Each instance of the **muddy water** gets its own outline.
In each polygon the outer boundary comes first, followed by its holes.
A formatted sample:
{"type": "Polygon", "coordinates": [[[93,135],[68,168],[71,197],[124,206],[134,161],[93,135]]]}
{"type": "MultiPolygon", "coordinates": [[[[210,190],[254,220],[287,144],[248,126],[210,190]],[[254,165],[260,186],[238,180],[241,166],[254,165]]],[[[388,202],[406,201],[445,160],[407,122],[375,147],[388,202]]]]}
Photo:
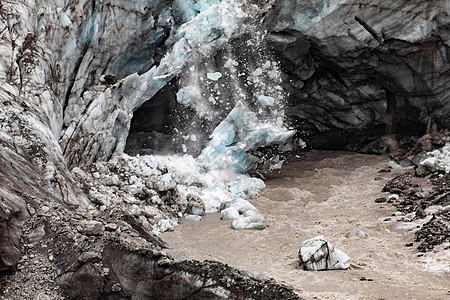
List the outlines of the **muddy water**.
{"type": "Polygon", "coordinates": [[[395,210],[390,204],[378,204],[373,201],[378,197],[387,195],[380,192],[385,182],[399,173],[380,174],[376,172],[387,166],[387,157],[362,155],[344,152],[327,152],[313,151],[308,153],[290,157],[281,171],[271,174],[266,183],[266,192],[252,202],[266,218],[267,229],[260,231],[236,231],[230,228],[230,221],[220,221],[220,214],[209,214],[199,222],[184,221],[172,232],[165,233],[161,236],[178,253],[183,253],[188,257],[201,260],[210,259],[219,260],[234,267],[245,269],[262,276],[272,277],[279,281],[292,285],[301,296],[307,299],[450,299],[450,252],[438,247],[437,252],[422,256],[412,247],[404,247],[406,243],[413,241],[417,223],[398,222],[396,217],[386,220],[395,210]],[[337,247],[345,251],[353,259],[349,270],[310,272],[299,269],[297,254],[302,241],[322,233],[337,247]],[[359,229],[368,236],[359,238],[354,232],[359,229]],[[381,176],[384,180],[373,180],[381,176]]]}

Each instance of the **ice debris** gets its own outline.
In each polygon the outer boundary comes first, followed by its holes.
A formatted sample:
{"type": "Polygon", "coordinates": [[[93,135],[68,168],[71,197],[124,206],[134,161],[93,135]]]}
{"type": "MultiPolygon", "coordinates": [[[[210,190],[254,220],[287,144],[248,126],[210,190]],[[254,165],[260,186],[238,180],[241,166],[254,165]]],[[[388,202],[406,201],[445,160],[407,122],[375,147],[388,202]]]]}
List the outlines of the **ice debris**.
{"type": "Polygon", "coordinates": [[[450,170],[450,143],[447,143],[443,148],[435,150],[431,152],[428,152],[426,158],[420,162],[420,166],[421,165],[425,166],[433,170],[440,170],[444,171],[449,174],[450,170]]]}
{"type": "Polygon", "coordinates": [[[345,269],[349,268],[350,264],[350,257],[341,250],[337,248],[331,243],[322,235],[317,236],[303,242],[301,247],[299,251],[299,257],[300,263],[304,269],[309,270],[332,270],[345,269]]]}
{"type": "Polygon", "coordinates": [[[266,225],[264,223],[264,218],[258,211],[254,210],[248,210],[232,222],[232,228],[236,230],[250,229],[254,229],[261,230],[266,228],[266,225]]]}
{"type": "Polygon", "coordinates": [[[159,177],[155,183],[157,190],[162,191],[167,191],[174,188],[177,184],[175,180],[175,175],[170,173],[168,173],[159,177]]]}
{"type": "Polygon", "coordinates": [[[215,72],[213,73],[207,73],[207,78],[213,81],[215,81],[219,80],[222,76],[223,75],[219,72],[215,72]]]}
{"type": "Polygon", "coordinates": [[[224,220],[233,220],[238,219],[240,215],[238,210],[237,209],[233,207],[229,207],[221,211],[221,219],[224,220]]]}
{"type": "Polygon", "coordinates": [[[237,173],[244,173],[251,169],[258,159],[247,152],[249,150],[255,149],[261,146],[267,146],[277,144],[285,144],[294,134],[295,130],[288,130],[281,125],[270,123],[264,123],[257,118],[255,113],[247,109],[241,101],[238,101],[234,108],[222,122],[216,127],[211,135],[211,140],[203,150],[198,159],[204,163],[207,169],[226,169],[230,168],[237,173]]]}
{"type": "Polygon", "coordinates": [[[227,202],[223,203],[221,206],[222,211],[230,208],[234,209],[238,211],[238,213],[242,214],[249,210],[257,210],[250,202],[244,199],[240,198],[227,202]]]}
{"type": "Polygon", "coordinates": [[[264,106],[270,106],[274,105],[275,101],[276,100],[272,97],[263,95],[259,95],[257,99],[259,103],[260,103],[264,106]]]}
{"type": "Polygon", "coordinates": [[[179,90],[177,94],[177,100],[180,104],[187,105],[191,101],[198,97],[200,94],[200,93],[195,87],[191,86],[187,86],[179,90]]]}

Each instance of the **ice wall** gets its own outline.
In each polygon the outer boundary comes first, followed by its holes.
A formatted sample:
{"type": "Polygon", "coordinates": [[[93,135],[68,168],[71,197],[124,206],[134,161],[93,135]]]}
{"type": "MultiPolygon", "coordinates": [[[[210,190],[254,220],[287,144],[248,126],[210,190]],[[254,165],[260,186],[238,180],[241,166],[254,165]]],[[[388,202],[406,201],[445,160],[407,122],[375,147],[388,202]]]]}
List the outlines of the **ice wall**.
{"type": "Polygon", "coordinates": [[[106,160],[113,154],[119,154],[123,152],[133,111],[150,99],[173,78],[179,74],[188,63],[192,60],[194,53],[206,55],[218,47],[226,43],[242,24],[246,15],[241,10],[241,4],[237,1],[224,1],[219,4],[213,5],[179,28],[174,35],[175,42],[172,47],[161,60],[159,65],[140,75],[135,73],[128,76],[111,86],[104,85],[83,93],[77,103],[68,107],[67,112],[72,108],[81,113],[74,114],[61,139],[61,144],[65,150],[65,154],[71,165],[88,165],[96,160],[106,160]]]}

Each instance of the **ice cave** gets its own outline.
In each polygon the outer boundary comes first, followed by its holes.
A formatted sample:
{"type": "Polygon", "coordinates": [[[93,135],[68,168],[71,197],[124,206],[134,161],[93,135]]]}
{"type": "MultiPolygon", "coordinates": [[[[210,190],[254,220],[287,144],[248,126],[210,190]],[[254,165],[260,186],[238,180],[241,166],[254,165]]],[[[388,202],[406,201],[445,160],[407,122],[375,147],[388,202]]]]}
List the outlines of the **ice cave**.
{"type": "Polygon", "coordinates": [[[0,0],[0,299],[435,299],[443,299],[449,295],[450,246],[450,1],[320,0],[101,0],[0,0]]]}

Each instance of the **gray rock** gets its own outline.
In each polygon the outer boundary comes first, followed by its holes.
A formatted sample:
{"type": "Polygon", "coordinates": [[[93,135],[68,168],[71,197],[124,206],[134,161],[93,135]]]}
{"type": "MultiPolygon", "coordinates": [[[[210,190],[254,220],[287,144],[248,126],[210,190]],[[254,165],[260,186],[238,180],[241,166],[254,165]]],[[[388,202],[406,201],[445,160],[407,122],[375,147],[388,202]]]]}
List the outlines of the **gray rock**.
{"type": "Polygon", "coordinates": [[[94,220],[81,220],[80,223],[81,230],[80,232],[85,234],[89,236],[90,235],[101,235],[105,231],[105,227],[102,222],[101,222],[94,220]]]}
{"type": "Polygon", "coordinates": [[[83,264],[86,263],[93,263],[97,262],[101,260],[101,256],[98,253],[94,252],[84,252],[78,257],[78,261],[83,264]]]}
{"type": "Polygon", "coordinates": [[[341,250],[333,246],[322,234],[313,238],[307,240],[303,242],[301,247],[299,251],[299,257],[300,263],[304,269],[309,270],[334,270],[345,269],[349,268],[350,264],[350,257],[341,250]]]}
{"type": "Polygon", "coordinates": [[[206,214],[206,210],[205,205],[203,201],[200,197],[190,194],[186,196],[187,204],[186,213],[194,215],[203,216],[206,214]]]}
{"type": "Polygon", "coordinates": [[[122,289],[120,284],[119,283],[114,283],[116,284],[113,284],[111,289],[113,292],[117,292],[116,293],[121,291],[122,289]]]}
{"type": "Polygon", "coordinates": [[[71,171],[72,175],[76,181],[81,182],[83,182],[85,179],[87,175],[86,174],[82,169],[78,167],[74,167],[71,171]]]}

